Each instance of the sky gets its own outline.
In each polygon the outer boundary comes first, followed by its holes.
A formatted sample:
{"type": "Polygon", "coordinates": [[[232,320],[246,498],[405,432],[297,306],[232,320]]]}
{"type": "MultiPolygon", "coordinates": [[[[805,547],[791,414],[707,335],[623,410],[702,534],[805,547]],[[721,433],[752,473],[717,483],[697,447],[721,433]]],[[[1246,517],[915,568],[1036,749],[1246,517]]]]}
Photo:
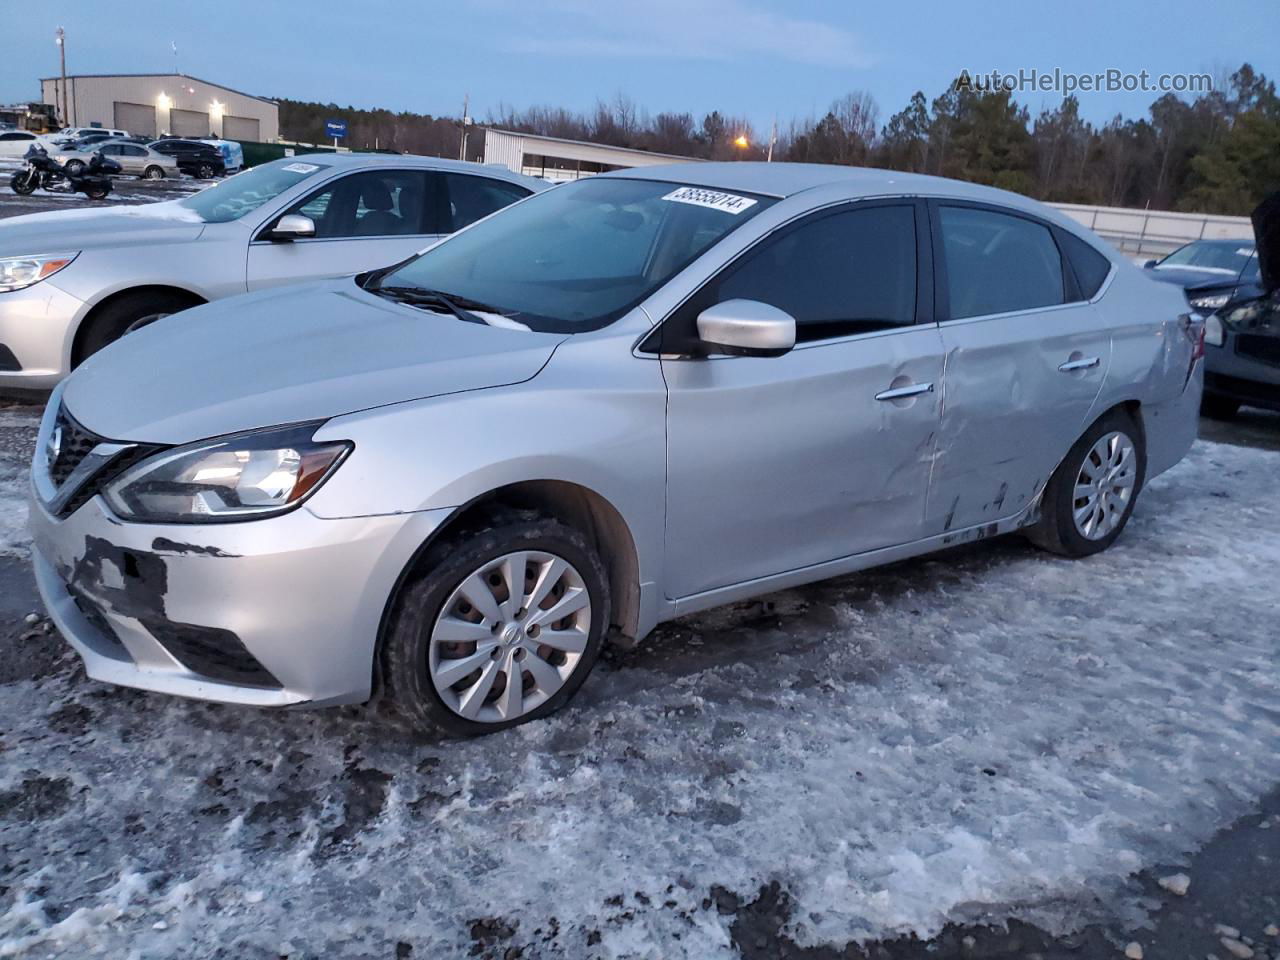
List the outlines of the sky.
{"type": "MultiPolygon", "coordinates": [[[[897,0],[879,3],[830,0],[537,0],[473,0],[464,3],[315,0],[305,3],[223,0],[211,6],[169,5],[154,15],[143,6],[45,0],[6,18],[0,45],[0,103],[33,99],[39,96],[38,78],[58,74],[55,28],[67,29],[68,73],[181,72],[256,95],[457,116],[466,94],[479,121],[502,106],[552,105],[583,111],[623,93],[648,112],[687,111],[698,117],[712,109],[748,118],[759,128],[822,114],[834,99],[852,91],[867,91],[879,104],[881,124],[919,89],[931,100],[963,69],[975,74],[1035,69],[1083,74],[1113,69],[1136,73],[1207,73],[1221,83],[1246,60],[1272,78],[1280,76],[1280,22],[1273,0],[1237,0],[1209,6],[1201,0],[1162,0],[1157,4],[1079,0],[1047,6],[1001,0],[966,5],[897,0]]],[[[1083,116],[1094,122],[1144,115],[1156,92],[1079,93],[1083,116]]],[[[1059,104],[1062,94],[1036,91],[1016,95],[1034,113],[1059,104]]]]}

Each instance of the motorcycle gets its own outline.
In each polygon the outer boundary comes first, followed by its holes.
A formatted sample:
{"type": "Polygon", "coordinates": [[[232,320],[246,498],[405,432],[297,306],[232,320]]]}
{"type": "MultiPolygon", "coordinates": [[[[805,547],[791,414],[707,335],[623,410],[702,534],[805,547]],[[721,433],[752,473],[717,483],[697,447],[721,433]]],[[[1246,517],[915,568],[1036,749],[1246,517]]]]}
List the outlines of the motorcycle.
{"type": "Polygon", "coordinates": [[[91,200],[102,200],[112,191],[111,174],[122,172],[121,166],[113,160],[103,157],[100,151],[96,151],[81,171],[69,172],[48,156],[48,152],[38,144],[33,144],[24,156],[27,166],[13,174],[9,183],[15,194],[28,195],[38,188],[53,192],[82,192],[91,200]]]}

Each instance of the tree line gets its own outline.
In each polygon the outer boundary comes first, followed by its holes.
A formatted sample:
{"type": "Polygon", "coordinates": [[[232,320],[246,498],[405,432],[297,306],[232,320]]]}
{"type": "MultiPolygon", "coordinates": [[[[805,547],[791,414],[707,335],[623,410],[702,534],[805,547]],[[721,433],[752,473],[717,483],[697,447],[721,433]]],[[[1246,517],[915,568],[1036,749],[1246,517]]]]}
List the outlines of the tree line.
{"type": "MultiPolygon", "coordinates": [[[[921,90],[884,122],[875,99],[863,91],[838,98],[821,117],[791,121],[775,133],[774,160],[870,166],[945,176],[1000,187],[1049,201],[1246,215],[1263,196],[1280,188],[1280,101],[1274,83],[1246,63],[1212,90],[1190,99],[1168,93],[1152,101],[1146,117],[1093,124],[1082,118],[1075,95],[1033,117],[1007,90],[981,90],[956,82],[930,101],[921,90]]],[[[520,110],[503,106],[489,113],[486,124],[505,129],[714,160],[765,158],[771,131],[759,131],[744,117],[713,111],[698,119],[691,113],[664,112],[652,115],[621,94],[585,113],[541,106],[520,110]]],[[[322,144],[325,120],[338,115],[349,122],[348,145],[458,157],[460,129],[457,119],[280,100],[282,137],[322,144]]],[[[468,159],[482,159],[482,131],[476,130],[468,140],[468,159]]]]}

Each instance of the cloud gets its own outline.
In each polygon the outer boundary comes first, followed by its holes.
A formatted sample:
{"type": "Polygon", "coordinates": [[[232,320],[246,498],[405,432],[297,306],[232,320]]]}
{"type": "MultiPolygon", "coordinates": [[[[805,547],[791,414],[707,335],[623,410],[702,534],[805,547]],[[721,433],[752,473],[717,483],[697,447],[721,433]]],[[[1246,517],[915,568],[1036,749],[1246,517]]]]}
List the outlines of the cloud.
{"type": "MultiPolygon", "coordinates": [[[[654,0],[636,5],[586,0],[546,0],[538,6],[536,16],[518,18],[500,44],[505,51],[529,54],[607,58],[660,58],[719,61],[738,61],[750,58],[767,58],[834,67],[865,67],[872,61],[858,37],[842,27],[762,9],[742,0],[654,0]]],[[[510,18],[513,11],[504,4],[493,3],[510,18]]]]}

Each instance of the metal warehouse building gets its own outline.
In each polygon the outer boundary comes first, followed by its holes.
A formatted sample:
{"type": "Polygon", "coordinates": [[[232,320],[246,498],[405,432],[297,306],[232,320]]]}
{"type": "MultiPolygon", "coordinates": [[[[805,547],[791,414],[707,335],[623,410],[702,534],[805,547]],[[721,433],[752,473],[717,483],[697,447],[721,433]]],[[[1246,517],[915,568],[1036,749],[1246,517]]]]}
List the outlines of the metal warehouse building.
{"type": "Polygon", "coordinates": [[[56,106],[59,117],[69,126],[100,126],[127,130],[133,135],[154,136],[220,137],[232,140],[271,142],[279,137],[278,106],[275,102],[182,74],[119,74],[111,75],[79,75],[41,79],[43,101],[56,106]]]}
{"type": "Polygon", "coordinates": [[[484,163],[506,166],[510,170],[551,180],[571,180],[609,170],[691,161],[698,159],[647,151],[484,127],[484,163]]]}

